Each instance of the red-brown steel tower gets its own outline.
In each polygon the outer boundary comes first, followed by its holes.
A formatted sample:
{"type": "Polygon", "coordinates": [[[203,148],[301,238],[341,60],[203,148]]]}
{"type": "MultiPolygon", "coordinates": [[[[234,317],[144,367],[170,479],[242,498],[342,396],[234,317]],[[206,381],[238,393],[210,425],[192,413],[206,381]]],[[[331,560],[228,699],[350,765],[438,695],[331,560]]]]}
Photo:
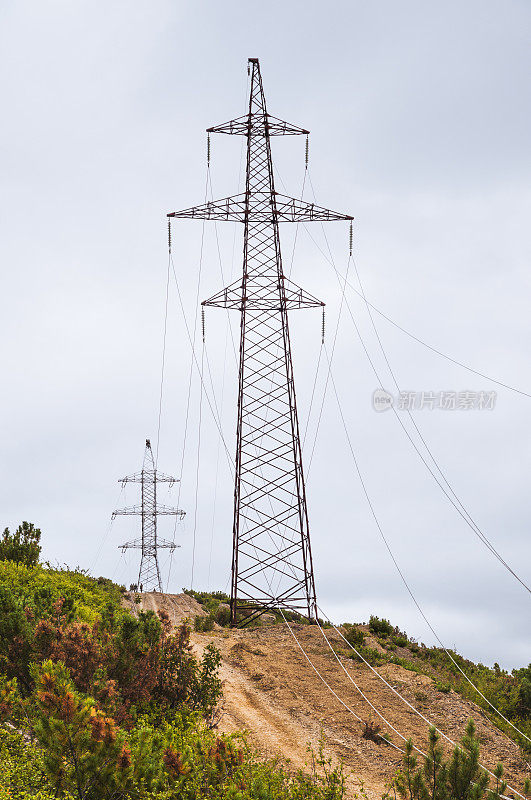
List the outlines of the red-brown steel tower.
{"type": "Polygon", "coordinates": [[[245,193],[169,214],[170,218],[238,221],[244,224],[243,277],[205,301],[203,305],[239,310],[240,315],[239,381],[234,506],[231,604],[232,624],[246,624],[268,609],[281,608],[301,613],[311,619],[316,617],[316,595],[311,551],[306,497],[287,312],[293,309],[320,307],[324,304],[285,277],[282,265],[279,232],[279,222],[349,220],[353,217],[275,192],[270,137],[282,135],[307,135],[309,131],[268,115],[258,59],[250,58],[250,94],[248,114],[206,131],[247,136],[246,184],[245,193]]]}

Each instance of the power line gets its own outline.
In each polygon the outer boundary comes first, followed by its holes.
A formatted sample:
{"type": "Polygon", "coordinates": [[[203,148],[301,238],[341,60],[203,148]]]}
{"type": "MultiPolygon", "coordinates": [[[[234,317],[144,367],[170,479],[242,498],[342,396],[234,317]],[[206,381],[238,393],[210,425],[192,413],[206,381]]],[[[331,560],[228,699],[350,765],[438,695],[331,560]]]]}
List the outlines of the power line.
{"type": "MultiPolygon", "coordinates": [[[[448,491],[432,469],[419,449],[393,405],[391,409],[395,417],[415,451],[440,489],[467,525],[494,556],[530,594],[531,589],[510,566],[492,544],[473,519],[451,487],[415,422],[418,434],[442,479],[448,487],[448,491]]],[[[367,348],[347,300],[346,305],[360,342],[377,380],[381,386],[382,381],[367,348]]]]}
{"type": "Polygon", "coordinates": [[[373,309],[377,313],[388,322],[403,333],[415,341],[443,358],[456,365],[463,368],[472,373],[506,389],[526,397],[531,398],[531,394],[514,386],[503,382],[491,376],[481,372],[439,350],[421,339],[397,323],[366,299],[363,293],[360,293],[351,283],[347,282],[347,285],[373,309]]]}
{"type": "MultiPolygon", "coordinates": [[[[459,508],[451,501],[458,512],[489,550],[523,587],[531,593],[531,589],[508,564],[483,532],[470,514],[446,477],[432,451],[428,445],[410,410],[406,409],[411,422],[435,467],[451,494],[455,499],[459,508]]],[[[383,356],[397,390],[401,391],[373,318],[366,300],[367,311],[383,356]]],[[[397,411],[393,408],[394,413],[416,451],[444,493],[449,497],[418,450],[398,415],[397,411]]],[[[358,328],[350,311],[352,320],[369,361],[377,379],[381,384],[381,380],[373,362],[370,358],[358,328]]],[[[363,288],[356,263],[354,262],[356,273],[363,297],[365,297],[363,288]]]]}
{"type": "MultiPolygon", "coordinates": [[[[410,412],[409,416],[426,450],[441,478],[448,488],[448,491],[431,468],[411,436],[394,406],[390,408],[411,444],[429,472],[445,496],[468,526],[491,553],[518,582],[531,594],[531,589],[509,564],[505,560],[483,532],[467,510],[444,474],[410,412]]],[[[326,233],[323,226],[323,233],[329,252],[329,258],[324,257],[332,267],[336,275],[341,290],[342,304],[344,302],[363,349],[378,382],[383,386],[381,378],[369,353],[353,314],[350,304],[345,295],[345,287],[348,281],[348,272],[344,277],[339,272],[335,264],[326,233]]],[[[399,388],[377,331],[375,328],[376,334],[385,359],[397,388],[399,388]]],[[[313,184],[309,175],[310,184],[313,192],[313,184]]]]}
{"type": "MultiPolygon", "coordinates": [[[[193,339],[191,339],[181,296],[172,254],[172,240],[171,219],[167,217],[168,233],[168,292],[169,284],[170,266],[172,269],[185,325],[192,349],[188,379],[188,385],[186,406],[181,459],[180,476],[181,480],[183,475],[186,449],[189,419],[192,381],[195,352],[195,344],[197,332],[197,310],[194,320],[193,339]]],[[[202,228],[197,280],[195,309],[198,305],[203,258],[205,227],[204,222],[202,228]]],[[[205,181],[205,188],[204,195],[206,201],[210,169],[208,160],[205,181]]],[[[173,551],[170,556],[167,583],[167,589],[169,589],[171,571],[173,564],[173,551]]],[[[177,503],[179,507],[182,484],[182,479],[179,483],[177,503]]],[[[176,519],[173,532],[173,543],[175,540],[177,525],[176,519]]],[[[165,321],[164,346],[166,338],[166,323],[165,321]]],[[[166,314],[168,303],[168,294],[167,292],[166,305],[166,314]]],[[[162,404],[162,379],[161,381],[161,406],[162,404]]],[[[160,408],[159,410],[159,430],[160,428],[160,408]]],[[[164,368],[164,355],[163,357],[163,370],[164,368]]],[[[157,454],[158,452],[158,439],[157,441],[157,454]]]]}
{"type": "MultiPolygon", "coordinates": [[[[192,558],[191,581],[190,588],[193,590],[194,578],[196,542],[197,530],[198,506],[199,483],[200,461],[201,437],[202,418],[203,392],[203,385],[201,381],[198,417],[198,434],[197,451],[196,474],[195,500],[194,507],[193,545],[192,548],[192,558]]],[[[201,378],[203,373],[203,363],[205,347],[203,342],[201,361],[201,378]]]]}
{"type": "MultiPolygon", "coordinates": [[[[329,360],[324,389],[315,432],[307,470],[308,475],[312,464],[318,435],[322,417],[331,371],[332,360],[334,355],[344,301],[346,300],[345,292],[343,287],[334,335],[332,342],[332,347],[331,356],[329,360]]],[[[348,278],[348,274],[350,267],[351,257],[348,258],[346,275],[348,278]]],[[[321,350],[326,347],[323,340],[321,350]]]]}
{"type": "Polygon", "coordinates": [[[452,662],[467,681],[490,707],[508,724],[518,733],[531,742],[531,739],[506,718],[485,696],[481,691],[470,679],[455,660],[438,635],[429,621],[414,594],[400,567],[385,535],[369,494],[354,451],[336,386],[333,374],[331,374],[331,380],[346,438],[361,485],[376,525],[381,537],[403,583],[420,614],[441,647],[452,662]]]}
{"type": "MultiPolygon", "coordinates": [[[[109,535],[114,523],[114,519],[111,515],[111,518],[100,540],[96,554],[88,570],[89,575],[95,566],[101,554],[104,545],[109,535]]],[[[122,483],[118,496],[114,505],[115,507],[120,502],[121,496],[125,489],[125,487],[122,483]]]]}
{"type": "MultiPolygon", "coordinates": [[[[330,624],[336,632],[356,654],[360,659],[395,695],[426,723],[433,728],[447,741],[452,745],[460,750],[460,745],[453,740],[442,731],[431,721],[417,709],[381,675],[345,637],[341,632],[331,621],[320,606],[318,606],[319,611],[330,624]]],[[[332,651],[343,670],[352,683],[358,688],[350,673],[345,668],[326,636],[318,620],[317,623],[323,637],[332,651]]],[[[497,777],[489,769],[482,764],[479,765],[492,777],[497,777]]],[[[517,791],[509,787],[508,788],[520,797],[525,797],[517,791]]],[[[426,754],[414,746],[417,751],[424,755],[426,754]]],[[[405,740],[402,734],[395,730],[395,732],[405,740]]],[[[516,746],[513,740],[509,740],[516,746]]]]}
{"type": "MultiPolygon", "coordinates": [[[[456,359],[431,345],[406,329],[386,314],[371,302],[365,299],[363,295],[348,279],[346,283],[353,292],[370,305],[372,309],[393,326],[412,339],[443,358],[456,365],[472,373],[504,388],[526,397],[531,398],[531,394],[512,385],[504,382],[478,370],[456,359]]],[[[307,225],[303,225],[304,229],[313,243],[328,263],[336,269],[333,261],[318,244],[307,225]]],[[[340,277],[345,277],[339,273],[340,277]]]]}
{"type": "Polygon", "coordinates": [[[224,437],[220,421],[216,412],[216,405],[214,397],[214,404],[210,397],[201,372],[194,345],[188,324],[184,310],[184,306],[177,276],[173,259],[171,259],[174,279],[176,285],[179,302],[185,325],[186,334],[192,351],[192,362],[195,366],[205,393],[205,396],[220,437],[223,444],[230,470],[233,472],[232,460],[224,437]]]}
{"type": "MultiPolygon", "coordinates": [[[[281,609],[278,609],[292,637],[309,665],[328,690],[342,706],[360,722],[364,724],[363,719],[341,698],[324,677],[310,657],[297,637],[281,609]]],[[[332,626],[335,630],[360,657],[369,668],[415,713],[438,732],[445,740],[462,752],[462,747],[443,732],[411,704],[381,676],[345,638],[336,627],[332,626]]],[[[345,668],[326,636],[318,620],[318,626],[329,648],[353,685],[368,704],[389,729],[393,731],[402,741],[407,742],[408,738],[397,729],[389,721],[368,698],[345,668]]],[[[406,751],[382,735],[385,742],[404,755],[406,751]]],[[[497,778],[495,774],[481,763],[480,767],[491,777],[497,778]]],[[[426,753],[412,742],[413,749],[425,758],[426,753]]],[[[509,790],[524,800],[526,800],[522,794],[508,785],[509,790]]],[[[320,607],[319,611],[328,619],[320,607]]]]}
{"type": "MultiPolygon", "coordinates": [[[[157,434],[155,460],[155,464],[158,464],[158,460],[160,439],[161,422],[163,395],[164,376],[165,368],[166,344],[167,330],[168,310],[170,271],[170,258],[168,257],[165,304],[164,315],[163,343],[162,352],[161,377],[160,383],[159,406],[158,415],[157,434]]],[[[168,240],[169,250],[171,250],[171,224],[168,220],[168,240]]]]}

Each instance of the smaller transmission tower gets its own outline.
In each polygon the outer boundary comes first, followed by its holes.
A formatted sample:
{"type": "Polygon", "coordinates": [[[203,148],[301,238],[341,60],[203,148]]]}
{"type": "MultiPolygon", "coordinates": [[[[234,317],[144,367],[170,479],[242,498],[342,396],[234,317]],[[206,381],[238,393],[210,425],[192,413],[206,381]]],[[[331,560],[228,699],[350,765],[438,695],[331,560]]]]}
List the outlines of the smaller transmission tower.
{"type": "Polygon", "coordinates": [[[141,505],[134,506],[115,510],[112,515],[112,520],[118,515],[141,515],[142,537],[119,546],[123,553],[128,549],[141,549],[141,557],[138,580],[138,586],[142,585],[146,591],[163,591],[157,553],[158,549],[168,549],[173,552],[177,546],[173,543],[165,540],[157,540],[157,515],[170,515],[175,516],[182,520],[185,515],[184,511],[162,505],[157,505],[157,483],[168,483],[170,487],[179,480],[171,476],[156,471],[150,440],[147,438],[142,471],[125,477],[119,481],[123,486],[127,483],[141,483],[141,505]]]}

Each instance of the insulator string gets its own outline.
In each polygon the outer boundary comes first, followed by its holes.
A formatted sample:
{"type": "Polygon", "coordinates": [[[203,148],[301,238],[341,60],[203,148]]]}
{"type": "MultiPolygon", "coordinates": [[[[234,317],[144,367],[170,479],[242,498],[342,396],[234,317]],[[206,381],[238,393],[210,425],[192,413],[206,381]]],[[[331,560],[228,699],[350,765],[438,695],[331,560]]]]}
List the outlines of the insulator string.
{"type": "Polygon", "coordinates": [[[207,166],[209,167],[210,165],[211,153],[210,134],[207,134],[207,166]]]}
{"type": "Polygon", "coordinates": [[[169,252],[170,254],[172,249],[171,234],[171,220],[172,219],[168,218],[168,246],[169,252]]]}
{"type": "Polygon", "coordinates": [[[353,249],[353,224],[351,220],[349,230],[349,253],[350,257],[352,257],[353,249]]]}
{"type": "Polygon", "coordinates": [[[321,328],[322,342],[320,343],[324,344],[325,338],[325,309],[323,305],[322,312],[322,330],[321,328]]]}
{"type": "Polygon", "coordinates": [[[309,153],[309,138],[310,137],[306,136],[305,147],[305,167],[306,171],[308,169],[309,153]]]}
{"type": "Polygon", "coordinates": [[[201,310],[201,314],[202,334],[202,338],[203,344],[205,341],[205,311],[204,306],[202,306],[201,310]]]}

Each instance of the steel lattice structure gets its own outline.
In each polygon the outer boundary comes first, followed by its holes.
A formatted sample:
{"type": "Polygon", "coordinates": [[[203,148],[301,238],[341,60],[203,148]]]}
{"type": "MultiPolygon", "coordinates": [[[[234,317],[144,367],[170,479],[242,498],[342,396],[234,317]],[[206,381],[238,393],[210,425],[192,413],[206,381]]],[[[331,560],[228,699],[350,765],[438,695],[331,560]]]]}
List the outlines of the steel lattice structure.
{"type": "Polygon", "coordinates": [[[206,301],[202,305],[239,310],[241,319],[233,537],[231,604],[232,624],[245,624],[269,608],[280,608],[297,611],[310,618],[316,617],[316,597],[288,321],[288,310],[324,306],[322,302],[309,294],[283,275],[278,223],[353,219],[348,216],[275,192],[270,137],[280,135],[308,135],[308,131],[271,116],[267,111],[258,59],[249,59],[251,79],[248,114],[226,123],[207,129],[208,133],[237,134],[247,136],[247,152],[245,193],[169,214],[169,218],[240,221],[244,224],[243,277],[206,301]]]}
{"type": "Polygon", "coordinates": [[[167,483],[170,487],[178,480],[173,477],[156,471],[150,440],[147,438],[142,471],[123,478],[118,481],[124,485],[128,483],[141,483],[141,505],[115,510],[112,515],[112,520],[118,515],[141,515],[142,534],[140,538],[119,546],[123,553],[128,549],[141,549],[141,558],[139,570],[138,585],[143,586],[146,591],[163,591],[157,553],[159,549],[168,549],[173,552],[176,546],[173,542],[158,539],[157,532],[157,516],[162,515],[171,515],[183,519],[185,515],[185,511],[157,504],[157,483],[167,483]]]}

